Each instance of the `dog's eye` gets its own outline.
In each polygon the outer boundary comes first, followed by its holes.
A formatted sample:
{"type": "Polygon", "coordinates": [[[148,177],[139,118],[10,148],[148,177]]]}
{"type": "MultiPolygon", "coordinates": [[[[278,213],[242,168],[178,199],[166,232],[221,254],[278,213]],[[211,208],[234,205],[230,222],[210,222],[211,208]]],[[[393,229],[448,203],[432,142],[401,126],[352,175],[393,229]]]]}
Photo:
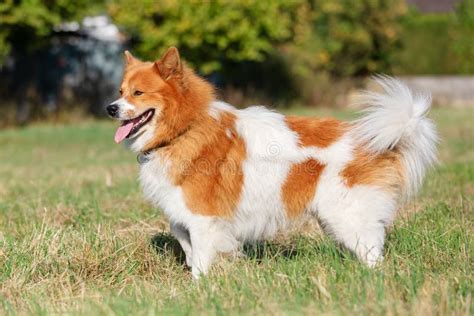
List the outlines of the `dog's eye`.
{"type": "Polygon", "coordinates": [[[138,90],[137,89],[134,93],[134,96],[139,96],[143,94],[143,92],[138,90]]]}
{"type": "Polygon", "coordinates": [[[121,95],[123,94],[123,90],[121,88],[119,91],[120,96],[121,95]]]}

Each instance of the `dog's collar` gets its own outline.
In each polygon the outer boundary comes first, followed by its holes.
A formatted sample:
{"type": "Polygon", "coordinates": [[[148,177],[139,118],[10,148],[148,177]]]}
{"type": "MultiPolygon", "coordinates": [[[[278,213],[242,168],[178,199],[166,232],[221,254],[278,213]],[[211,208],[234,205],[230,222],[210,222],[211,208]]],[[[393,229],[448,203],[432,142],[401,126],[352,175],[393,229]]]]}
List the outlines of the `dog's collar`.
{"type": "Polygon", "coordinates": [[[137,156],[137,162],[141,165],[151,160],[151,155],[152,157],[153,152],[168,145],[169,144],[164,143],[162,144],[161,144],[156,147],[150,149],[143,152],[140,152],[137,156]]]}
{"type": "MultiPolygon", "coordinates": [[[[159,149],[167,146],[170,145],[171,142],[163,142],[157,146],[143,152],[140,152],[137,156],[137,162],[141,165],[151,160],[151,154],[155,151],[159,149]]],[[[185,129],[185,130],[178,134],[178,135],[175,139],[185,134],[189,129],[185,129]]]]}
{"type": "Polygon", "coordinates": [[[137,161],[139,164],[140,165],[144,164],[150,160],[151,159],[150,157],[151,151],[144,151],[146,152],[142,152],[137,155],[137,161]]]}

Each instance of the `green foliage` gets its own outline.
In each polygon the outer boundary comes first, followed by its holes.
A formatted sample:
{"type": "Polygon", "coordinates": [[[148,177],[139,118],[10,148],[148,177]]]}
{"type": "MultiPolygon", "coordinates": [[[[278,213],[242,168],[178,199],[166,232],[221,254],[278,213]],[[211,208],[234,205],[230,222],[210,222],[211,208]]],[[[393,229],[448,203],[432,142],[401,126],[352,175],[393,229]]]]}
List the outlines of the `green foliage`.
{"type": "Polygon", "coordinates": [[[323,70],[339,76],[354,75],[387,69],[390,63],[390,53],[398,38],[397,20],[404,11],[403,1],[397,0],[346,1],[342,0],[305,1],[301,0],[285,1],[249,1],[245,0],[231,1],[150,1],[118,0],[109,5],[109,11],[116,22],[123,26],[139,39],[137,50],[143,58],[155,59],[165,47],[173,45],[178,46],[186,58],[206,73],[221,69],[224,61],[263,61],[268,54],[275,52],[275,48],[285,44],[284,50],[291,58],[298,57],[299,69],[323,70]]]}
{"type": "Polygon", "coordinates": [[[452,21],[451,17],[446,14],[426,14],[412,13],[403,20],[403,35],[402,44],[403,48],[397,53],[394,71],[398,74],[438,74],[449,73],[453,59],[452,52],[449,48],[450,36],[452,21]]]}
{"type": "Polygon", "coordinates": [[[452,14],[422,14],[415,12],[407,13],[405,0],[216,0],[212,1],[190,0],[98,0],[0,0],[0,64],[14,46],[20,53],[35,50],[49,38],[54,26],[64,21],[79,20],[83,15],[106,9],[116,24],[131,36],[133,49],[142,59],[152,60],[157,59],[168,46],[177,46],[185,59],[202,74],[207,75],[218,72],[229,87],[260,98],[272,97],[269,103],[298,99],[306,103],[346,103],[335,98],[346,93],[353,83],[348,78],[376,73],[417,74],[473,74],[474,68],[474,0],[463,0],[452,14]]]}
{"type": "Polygon", "coordinates": [[[394,72],[397,74],[433,74],[437,75],[450,74],[474,74],[474,1],[467,0],[460,3],[454,13],[438,14],[424,14],[414,11],[407,15],[402,22],[403,31],[402,42],[402,49],[396,53],[396,57],[394,63],[394,72]]]}
{"type": "Polygon", "coordinates": [[[303,4],[304,0],[280,0],[276,1],[270,0],[201,1],[193,0],[184,1],[174,0],[158,1],[150,0],[138,2],[134,0],[116,0],[109,5],[109,11],[114,20],[138,39],[137,52],[141,57],[152,60],[158,58],[164,49],[169,46],[177,46],[186,59],[203,73],[208,74],[217,70],[221,70],[224,62],[229,61],[239,62],[246,61],[263,61],[268,53],[272,52],[275,44],[292,40],[295,26],[295,15],[303,4]]]}
{"type": "Polygon", "coordinates": [[[343,77],[365,75],[376,72],[390,72],[394,52],[399,46],[400,31],[399,20],[405,13],[406,9],[404,1],[396,0],[357,0],[353,1],[339,0],[313,0],[308,3],[307,13],[310,27],[305,29],[296,40],[294,44],[284,46],[282,50],[288,61],[292,73],[300,88],[299,95],[303,97],[305,102],[314,103],[320,102],[327,98],[334,99],[334,95],[325,95],[327,91],[342,92],[347,88],[343,82],[340,87],[334,89],[334,79],[339,80],[343,77]],[[314,87],[317,81],[319,86],[314,87]]]}
{"type": "Polygon", "coordinates": [[[460,3],[456,11],[456,31],[453,35],[453,49],[457,62],[457,72],[461,73],[470,74],[474,74],[474,1],[470,0],[465,0],[460,3]]]}
{"type": "Polygon", "coordinates": [[[77,18],[99,5],[101,1],[85,0],[77,0],[73,1],[65,0],[52,0],[48,1],[42,0],[24,0],[20,1],[10,0],[5,0],[0,3],[0,65],[2,60],[9,52],[13,46],[21,50],[30,50],[41,44],[42,40],[48,37],[53,30],[54,26],[64,21],[77,18]]]}
{"type": "Polygon", "coordinates": [[[390,68],[391,60],[391,54],[396,47],[400,34],[398,23],[399,19],[405,12],[404,2],[399,0],[375,0],[367,1],[363,0],[349,1],[341,0],[337,1],[327,0],[313,2],[313,20],[314,26],[312,39],[318,45],[313,53],[317,56],[313,68],[325,70],[336,76],[350,76],[385,71],[390,68]]]}

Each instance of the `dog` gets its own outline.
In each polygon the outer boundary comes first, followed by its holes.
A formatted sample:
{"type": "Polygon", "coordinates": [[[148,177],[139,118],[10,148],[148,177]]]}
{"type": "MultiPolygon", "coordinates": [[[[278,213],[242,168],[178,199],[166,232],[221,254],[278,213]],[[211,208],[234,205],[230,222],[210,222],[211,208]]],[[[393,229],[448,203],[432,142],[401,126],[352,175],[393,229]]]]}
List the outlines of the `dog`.
{"type": "Polygon", "coordinates": [[[141,185],[147,200],[163,210],[169,219],[171,232],[181,245],[194,278],[207,274],[217,253],[238,251],[244,242],[269,239],[303,214],[308,213],[316,215],[325,230],[339,243],[351,251],[362,261],[371,267],[382,261],[386,226],[390,225],[398,208],[418,191],[428,169],[436,160],[437,134],[435,126],[427,116],[431,103],[431,97],[413,93],[398,79],[380,76],[375,78],[384,92],[363,92],[359,101],[367,107],[362,117],[350,123],[330,118],[317,118],[286,116],[261,106],[239,109],[216,99],[213,86],[190,69],[181,59],[177,49],[172,47],[156,62],[142,62],[126,51],[125,55],[126,65],[120,91],[121,97],[106,107],[109,116],[121,122],[115,134],[115,142],[124,144],[138,155],[141,185]]]}

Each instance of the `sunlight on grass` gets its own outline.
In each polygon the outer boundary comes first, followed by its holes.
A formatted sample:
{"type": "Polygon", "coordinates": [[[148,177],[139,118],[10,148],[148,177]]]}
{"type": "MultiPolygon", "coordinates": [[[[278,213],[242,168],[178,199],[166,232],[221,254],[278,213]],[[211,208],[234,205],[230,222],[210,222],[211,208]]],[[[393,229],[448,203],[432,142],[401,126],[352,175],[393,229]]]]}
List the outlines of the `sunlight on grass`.
{"type": "MultiPolygon", "coordinates": [[[[43,125],[0,131],[0,300],[0,314],[32,313],[37,314],[66,313],[91,314],[254,314],[316,314],[472,314],[473,226],[472,198],[474,191],[474,146],[473,115],[471,110],[437,109],[432,114],[439,126],[441,138],[439,166],[428,175],[422,194],[403,209],[388,235],[385,260],[381,267],[371,271],[319,231],[316,223],[312,222],[274,241],[245,246],[245,256],[236,258],[223,257],[212,271],[209,277],[196,284],[183,264],[183,258],[177,242],[168,234],[166,218],[143,200],[137,180],[138,166],[132,153],[112,143],[114,124],[106,121],[86,121],[75,126],[43,125]]],[[[297,114],[353,118],[354,111],[317,110],[303,108],[290,111],[297,114]]]]}

